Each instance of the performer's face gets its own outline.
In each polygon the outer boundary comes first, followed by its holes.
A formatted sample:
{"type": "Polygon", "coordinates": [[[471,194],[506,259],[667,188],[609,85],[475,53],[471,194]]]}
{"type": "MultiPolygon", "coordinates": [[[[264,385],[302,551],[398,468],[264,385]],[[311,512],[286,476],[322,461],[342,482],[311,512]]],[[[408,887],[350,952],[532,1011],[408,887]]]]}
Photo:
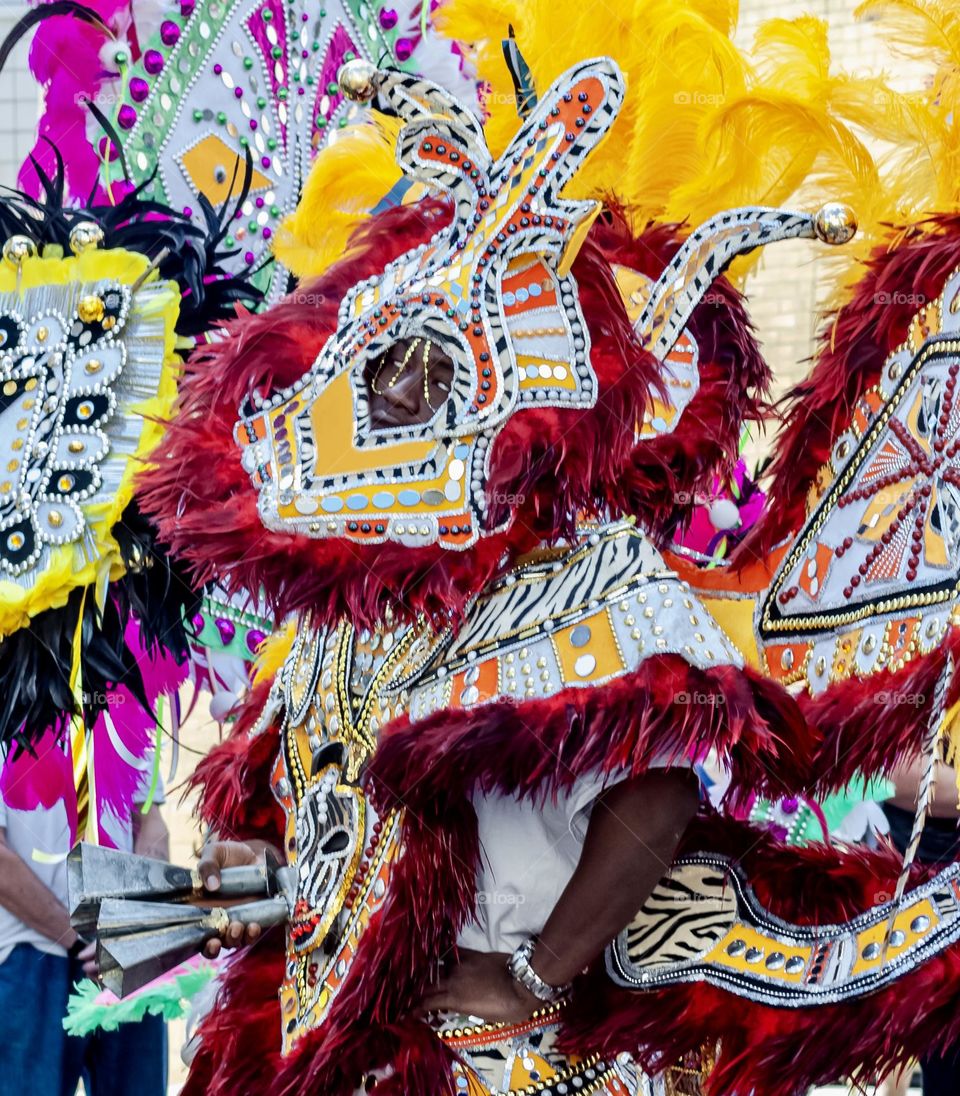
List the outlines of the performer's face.
{"type": "Polygon", "coordinates": [[[454,368],[451,360],[435,342],[417,337],[396,342],[382,357],[369,363],[364,374],[369,402],[370,423],[373,429],[390,429],[428,422],[443,405],[450,394],[454,368]]]}

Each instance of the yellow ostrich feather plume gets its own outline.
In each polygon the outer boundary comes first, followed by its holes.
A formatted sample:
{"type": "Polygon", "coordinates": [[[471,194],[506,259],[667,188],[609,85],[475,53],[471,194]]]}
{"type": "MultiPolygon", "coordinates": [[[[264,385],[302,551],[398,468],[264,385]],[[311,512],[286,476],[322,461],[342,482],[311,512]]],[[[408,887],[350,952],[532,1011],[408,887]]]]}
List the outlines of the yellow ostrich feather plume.
{"type": "Polygon", "coordinates": [[[864,104],[854,93],[849,103],[837,103],[837,108],[851,123],[860,125],[876,140],[890,144],[882,162],[892,220],[904,221],[915,220],[933,212],[954,212],[960,208],[960,9],[954,0],[867,0],[857,10],[858,18],[871,20],[887,40],[891,53],[905,56],[920,63],[913,80],[917,87],[903,94],[886,88],[864,104]]]}
{"type": "Polygon", "coordinates": [[[792,165],[797,200],[828,196],[849,203],[856,211],[860,228],[853,246],[843,249],[843,259],[860,258],[878,245],[897,241],[901,225],[915,222],[930,214],[960,210],[960,127],[956,123],[960,97],[960,12],[954,3],[937,0],[865,0],[856,15],[889,41],[890,50],[918,61],[911,78],[915,86],[909,91],[894,90],[885,74],[842,73],[832,66],[823,27],[813,20],[771,21],[759,30],[753,56],[762,86],[719,112],[713,124],[719,131],[731,127],[745,140],[772,147],[777,137],[761,135],[764,128],[789,125],[788,115],[770,108],[769,87],[787,87],[797,103],[817,103],[807,129],[814,142],[808,162],[792,165]]]}
{"type": "Polygon", "coordinates": [[[599,10],[576,0],[557,0],[545,5],[516,0],[495,0],[481,5],[474,0],[450,0],[436,15],[440,31],[471,46],[467,51],[479,77],[490,89],[485,101],[489,116],[484,125],[492,152],[500,153],[515,132],[518,123],[511,79],[503,59],[501,41],[512,24],[520,50],[541,93],[565,70],[590,56],[612,55],[627,79],[627,97],[606,141],[586,160],[566,189],[570,197],[616,196],[643,219],[662,217],[669,208],[671,195],[679,180],[703,173],[703,154],[699,133],[702,123],[724,99],[745,89],[750,79],[749,64],[731,40],[737,6],[727,0],[631,0],[599,10]]]}
{"type": "Polygon", "coordinates": [[[679,183],[674,196],[675,210],[694,209],[705,200],[724,209],[747,201],[775,206],[793,200],[815,180],[813,193],[806,196],[814,204],[843,197],[817,177],[828,164],[836,164],[861,189],[874,189],[880,184],[874,161],[860,140],[830,112],[833,82],[825,22],[804,16],[797,20],[773,19],[759,27],[752,52],[754,79],[750,87],[725,99],[707,120],[701,133],[705,154],[711,165],[710,177],[699,175],[679,183]]]}
{"type": "Polygon", "coordinates": [[[275,256],[300,279],[318,276],[347,253],[349,237],[356,227],[385,196],[401,175],[394,156],[400,121],[377,114],[372,122],[347,127],[317,156],[296,211],[285,219],[278,231],[273,250],[275,256]]]}
{"type": "MultiPolygon", "coordinates": [[[[960,207],[960,124],[960,14],[952,0],[866,0],[858,14],[875,22],[900,51],[922,60],[934,79],[910,92],[895,91],[883,76],[837,71],[829,52],[826,23],[812,18],[773,19],[761,25],[750,52],[740,51],[732,41],[738,10],[733,0],[628,0],[599,14],[579,0],[554,0],[549,5],[520,0],[449,0],[434,17],[440,32],[458,41],[487,91],[485,131],[494,155],[504,148],[518,126],[513,85],[503,59],[501,42],[510,24],[540,92],[568,67],[590,56],[612,55],[627,77],[627,99],[608,139],[590,157],[566,189],[570,197],[603,197],[621,203],[637,225],[653,220],[699,223],[720,210],[745,204],[790,205],[812,209],[830,200],[846,201],[855,209],[861,228],[856,244],[837,257],[844,266],[890,236],[890,225],[960,207]]],[[[371,123],[349,127],[318,156],[297,212],[285,222],[275,243],[275,254],[301,278],[319,274],[345,254],[350,234],[401,177],[394,156],[397,121],[376,116],[371,123]]],[[[416,187],[405,196],[406,202],[424,193],[416,187]]],[[[741,275],[748,267],[742,259],[732,272],[741,275]]]]}
{"type": "MultiPolygon", "coordinates": [[[[783,191],[791,191],[793,204],[809,206],[828,199],[847,202],[856,212],[860,230],[852,244],[834,253],[831,262],[840,283],[860,277],[859,261],[879,246],[896,246],[904,227],[933,214],[960,210],[960,127],[957,122],[960,99],[960,13],[954,3],[937,0],[866,0],[855,14],[888,42],[892,54],[903,54],[919,62],[906,77],[914,86],[907,91],[895,90],[886,74],[848,73],[834,67],[827,45],[825,25],[813,19],[773,20],[759,28],[752,57],[758,79],[757,86],[722,108],[711,122],[711,138],[721,147],[740,141],[764,149],[764,160],[745,164],[758,201],[784,202],[783,191]],[[785,109],[784,87],[798,116],[785,109]],[[785,175],[779,180],[773,168],[782,161],[785,175]],[[799,158],[787,162],[792,149],[799,158]],[[768,197],[764,187],[775,183],[768,197]]],[[[744,176],[735,181],[735,190],[744,185],[744,176]]]]}
{"type": "MultiPolygon", "coordinates": [[[[866,103],[887,90],[882,81],[834,71],[828,43],[827,24],[810,16],[792,20],[772,19],[759,27],[750,53],[754,78],[749,88],[721,103],[700,131],[706,158],[711,165],[710,176],[698,175],[680,183],[673,194],[673,211],[678,217],[687,209],[695,221],[704,213],[748,203],[814,209],[829,201],[843,201],[853,208],[861,225],[876,225],[888,211],[885,183],[873,150],[856,125],[843,115],[837,104],[866,103]]],[[[829,253],[831,265],[849,270],[858,251],[850,246],[829,253]]],[[[735,274],[746,269],[742,262],[733,268],[735,274]]],[[[861,231],[855,242],[862,245],[866,238],[861,231]]]]}
{"type": "MultiPolygon", "coordinates": [[[[479,78],[490,87],[486,128],[491,146],[499,149],[517,125],[512,83],[502,59],[499,30],[510,25],[540,91],[568,66],[586,57],[609,53],[621,67],[627,80],[626,102],[608,140],[589,158],[566,189],[571,196],[609,198],[624,206],[637,226],[651,220],[683,222],[692,227],[722,210],[746,204],[789,205],[813,209],[832,199],[876,203],[881,184],[874,158],[852,128],[830,110],[833,97],[850,79],[832,75],[826,23],[812,18],[770,20],[760,27],[751,51],[739,50],[732,40],[737,14],[736,4],[720,0],[626,3],[598,18],[596,10],[570,0],[541,5],[515,0],[497,0],[482,7],[473,0],[450,0],[437,14],[443,33],[474,44],[469,52],[479,78]]],[[[739,259],[730,274],[740,278],[757,258],[739,259]]]]}
{"type": "MultiPolygon", "coordinates": [[[[609,138],[595,151],[567,189],[568,196],[613,196],[629,205],[636,216],[645,220],[664,216],[670,207],[670,195],[681,180],[705,173],[700,131],[719,103],[748,86],[749,66],[730,38],[736,20],[736,4],[728,0],[628,0],[599,19],[571,0],[541,6],[518,0],[494,0],[482,5],[473,0],[451,0],[435,16],[439,31],[461,43],[480,80],[487,84],[485,131],[493,154],[504,149],[519,125],[511,79],[503,59],[501,41],[511,23],[541,92],[568,67],[588,57],[612,52],[629,80],[629,96],[609,138]]],[[[273,253],[300,278],[319,275],[344,254],[350,234],[400,178],[394,155],[397,122],[375,115],[372,123],[349,127],[318,155],[296,213],[287,219],[277,236],[273,253]]],[[[423,190],[407,193],[408,201],[423,190]]]]}

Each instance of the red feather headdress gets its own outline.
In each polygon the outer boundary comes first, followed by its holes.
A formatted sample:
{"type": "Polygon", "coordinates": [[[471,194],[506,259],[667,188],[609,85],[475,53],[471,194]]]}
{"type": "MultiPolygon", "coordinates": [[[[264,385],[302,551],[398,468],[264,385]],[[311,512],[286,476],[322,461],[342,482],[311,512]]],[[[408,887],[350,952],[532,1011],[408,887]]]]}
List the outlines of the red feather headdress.
{"type": "Polygon", "coordinates": [[[165,540],[192,564],[200,579],[218,578],[238,588],[263,588],[279,613],[309,610],[324,622],[348,614],[359,623],[376,622],[388,607],[406,618],[424,612],[435,618],[458,617],[466,603],[505,563],[539,543],[570,535],[578,514],[634,515],[655,534],[667,533],[683,520],[696,494],[722,464],[735,461],[742,422],[761,413],[760,399],[770,379],[737,293],[721,279],[710,301],[697,307],[689,328],[700,346],[701,387],[673,434],[636,443],[636,424],[661,381],[659,363],[639,344],[613,277],[612,263],[624,263],[655,277],[681,243],[674,229],[654,226],[634,237],[621,213],[607,212],[595,223],[572,268],[592,342],[591,361],[599,382],[598,400],[592,409],[529,408],[517,412],[498,436],[492,455],[487,497],[516,500],[513,524],[462,553],[435,546],[413,549],[394,544],[361,546],[342,539],[321,540],[264,529],[233,433],[239,406],[253,390],[274,391],[301,378],[336,328],[339,304],[348,290],[406,250],[429,238],[450,216],[447,204],[430,199],[376,215],[352,239],[349,257],[263,315],[243,315],[224,329],[224,338],[195,355],[185,368],[178,408],[141,488],[145,506],[158,520],[165,540]]]}

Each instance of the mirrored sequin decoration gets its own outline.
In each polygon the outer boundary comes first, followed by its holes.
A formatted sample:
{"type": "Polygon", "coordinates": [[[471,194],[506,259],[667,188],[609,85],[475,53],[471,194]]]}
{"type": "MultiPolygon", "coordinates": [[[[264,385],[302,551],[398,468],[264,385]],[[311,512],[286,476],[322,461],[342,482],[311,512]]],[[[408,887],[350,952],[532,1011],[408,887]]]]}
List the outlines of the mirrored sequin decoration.
{"type": "Polygon", "coordinates": [[[960,271],[948,279],[941,297],[924,306],[914,319],[907,340],[887,358],[879,383],[861,396],[850,428],[835,441],[830,463],[821,471],[819,496],[806,523],[781,564],[758,614],[758,629],[771,675],[787,682],[802,681],[815,694],[837,680],[900,668],[904,663],[939,646],[947,632],[960,579],[960,410],[955,395],[960,371],[960,271]]]}
{"type": "Polygon", "coordinates": [[[288,932],[286,976],[280,993],[287,1049],[299,1033],[321,1024],[350,969],[360,939],[374,913],[383,903],[399,848],[399,816],[379,817],[365,794],[360,778],[363,766],[374,750],[380,726],[400,714],[407,696],[388,701],[381,696],[382,684],[420,648],[408,631],[357,632],[346,621],[330,632],[316,632],[304,625],[279,676],[284,714],[281,751],[274,773],[273,790],[286,815],[285,845],[288,862],[296,871],[296,898],[288,932]]]}
{"type": "Polygon", "coordinates": [[[536,1093],[545,1096],[567,1096],[574,1093],[588,1096],[667,1096],[663,1079],[649,1078],[624,1054],[611,1061],[603,1061],[597,1055],[571,1056],[556,1049],[564,1009],[552,1006],[536,1013],[529,1020],[514,1024],[486,1024],[474,1017],[452,1014],[445,1014],[436,1026],[439,1036],[458,1058],[452,1072],[457,1096],[519,1096],[526,1093],[536,1093]]]}
{"type": "MultiPolygon", "coordinates": [[[[416,65],[421,24],[400,17],[392,7],[356,0],[183,0],[167,15],[135,65],[130,68],[113,118],[132,176],[138,183],[153,178],[145,195],[199,216],[197,196],[203,193],[217,210],[239,187],[247,151],[252,156],[254,172],[250,192],[225,242],[237,268],[257,270],[269,256],[270,242],[282,218],[294,210],[314,156],[342,128],[363,116],[363,108],[344,99],[335,80],[342,63],[357,56],[408,70],[416,65]]],[[[287,290],[288,274],[278,263],[268,263],[254,279],[270,304],[287,290]]],[[[104,138],[104,182],[109,185],[123,176],[104,138]]]]}
{"type": "Polygon", "coordinates": [[[575,280],[568,270],[599,207],[593,202],[562,198],[562,189],[610,128],[624,97],[623,81],[614,62],[602,58],[577,65],[557,79],[496,161],[474,116],[439,86],[394,72],[381,74],[378,96],[406,122],[398,137],[398,159],[406,175],[448,193],[455,205],[455,219],[428,242],[400,256],[380,274],[355,286],[341,302],[338,329],[303,380],[261,405],[244,407],[237,433],[245,466],[260,494],[260,517],[269,528],[321,537],[339,536],[370,543],[392,540],[411,547],[434,543],[462,551],[510,519],[487,515],[484,490],[491,443],[513,413],[524,406],[592,407],[597,397],[589,340],[575,280]],[[364,371],[398,346],[428,342],[439,349],[452,366],[451,391],[426,422],[383,429],[372,418],[364,371]]]}
{"type": "Polygon", "coordinates": [[[38,584],[44,570],[56,563],[55,550],[63,546],[77,546],[74,570],[97,557],[101,546],[90,527],[108,512],[140,442],[144,419],[131,412],[158,393],[180,293],[161,282],[133,289],[135,277],[147,264],[135,264],[130,277],[92,281],[61,277],[77,261],[35,259],[26,267],[28,280],[50,281],[0,295],[0,579],[15,580],[25,591],[38,584]]]}

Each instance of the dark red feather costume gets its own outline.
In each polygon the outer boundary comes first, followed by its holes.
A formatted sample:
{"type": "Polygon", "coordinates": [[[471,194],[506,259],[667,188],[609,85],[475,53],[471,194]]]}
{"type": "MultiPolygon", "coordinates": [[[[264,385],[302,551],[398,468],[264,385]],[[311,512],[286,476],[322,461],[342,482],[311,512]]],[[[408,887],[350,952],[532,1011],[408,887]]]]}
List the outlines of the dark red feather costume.
{"type": "MultiPolygon", "coordinates": [[[[659,379],[659,365],[638,344],[610,268],[620,262],[655,278],[680,244],[676,231],[655,226],[634,239],[623,217],[608,212],[594,227],[574,266],[599,384],[598,404],[587,413],[549,408],[524,410],[509,421],[496,440],[487,495],[523,499],[508,530],[463,553],[386,545],[362,550],[343,540],[318,541],[264,530],[232,433],[238,407],[254,388],[266,393],[299,380],[335,329],[339,302],[347,290],[446,223],[448,206],[431,202],[381,215],[356,236],[350,258],[263,316],[244,316],[186,369],[179,412],[144,483],[144,496],[173,547],[191,561],[199,574],[245,588],[263,588],[279,614],[307,612],[315,623],[329,625],[345,613],[360,626],[377,623],[387,606],[407,620],[423,611],[439,623],[460,618],[468,601],[517,555],[570,534],[577,514],[634,514],[658,539],[667,537],[720,468],[734,463],[744,420],[759,417],[769,377],[737,294],[724,282],[694,316],[689,328],[700,349],[702,384],[674,435],[635,445],[635,425],[659,379]]],[[[642,771],[649,756],[743,743],[737,756],[749,783],[766,782],[775,756],[789,769],[785,740],[804,737],[793,704],[769,684],[731,671],[697,672],[675,657],[650,661],[632,678],[530,707],[499,703],[468,719],[444,712],[414,731],[400,720],[373,769],[376,793],[387,806],[387,789],[411,789],[430,771],[444,776],[441,795],[407,802],[404,856],[387,905],[362,940],[357,976],[338,998],[324,1029],[309,1034],[283,1063],[273,1048],[266,1057],[259,1025],[269,1014],[280,1028],[275,994],[282,972],[280,951],[269,941],[232,967],[224,979],[220,1010],[206,1022],[189,1092],[232,1093],[270,1069],[275,1092],[349,1092],[363,1068],[393,1062],[396,1091],[427,1095],[441,1087],[445,1049],[424,1026],[402,1019],[416,1003],[473,907],[478,850],[470,793],[474,784],[545,795],[560,793],[572,773],[627,763],[642,771]],[[683,689],[719,691],[726,703],[715,708],[680,706],[674,699],[683,689]],[[541,769],[546,737],[565,743],[566,775],[541,769]],[[503,768],[483,774],[482,755],[501,757],[503,768]]],[[[247,738],[242,728],[198,769],[204,818],[226,837],[274,836],[280,816],[263,798],[277,744],[276,733],[247,738]]]]}
{"type": "MultiPolygon", "coordinates": [[[[444,224],[448,207],[436,202],[382,214],[357,236],[351,255],[322,278],[262,316],[242,318],[187,371],[179,410],[145,485],[145,497],[172,546],[190,560],[201,577],[264,590],[279,614],[304,613],[325,627],[347,614],[358,626],[374,626],[388,607],[408,621],[421,611],[438,623],[460,620],[471,599],[511,561],[537,544],[570,535],[577,514],[632,515],[659,540],[683,522],[689,503],[736,454],[743,421],[762,415],[768,376],[737,295],[724,283],[695,313],[689,329],[700,347],[701,387],[672,435],[635,445],[635,425],[658,378],[657,363],[637,344],[611,274],[610,263],[623,263],[655,278],[679,244],[675,231],[655,227],[633,239],[622,217],[611,213],[596,223],[574,266],[601,394],[590,412],[533,408],[514,415],[495,441],[487,496],[523,499],[509,528],[464,553],[308,539],[264,530],[232,433],[238,406],[254,387],[266,392],[299,380],[335,328],[337,307],[347,289],[444,224]]],[[[447,1051],[426,1026],[408,1018],[473,909],[479,851],[473,790],[544,796],[561,793],[574,775],[598,768],[643,770],[652,755],[718,748],[734,768],[736,790],[780,794],[840,784],[854,768],[874,769],[890,757],[891,741],[852,733],[848,757],[835,759],[836,739],[823,740],[780,688],[749,673],[696,671],[674,657],[648,660],[637,673],[609,685],[528,704],[501,702],[470,712],[444,712],[413,726],[404,718],[386,728],[367,777],[379,809],[404,804],[404,850],[386,902],[362,938],[352,972],[322,1027],[303,1036],[290,1056],[281,1059],[277,989],[284,964],[277,933],[234,962],[225,977],[218,1008],[202,1026],[203,1044],[186,1091],[192,1096],[249,1093],[349,1096],[368,1069],[392,1064],[394,1077],[376,1090],[394,1096],[443,1096],[452,1090],[447,1051]],[[684,690],[722,693],[723,709],[680,710],[673,698],[684,690]]],[[[874,1060],[886,1067],[952,1033],[960,960],[951,952],[892,988],[851,1006],[778,1012],[703,985],[633,995],[591,978],[579,987],[565,1037],[571,1050],[631,1051],[660,1067],[717,1035],[725,1044],[710,1093],[788,1096],[874,1060]],[[910,1002],[891,1041],[882,1023],[903,993],[910,1002]]],[[[772,881],[762,899],[780,916],[800,922],[845,917],[875,904],[878,885],[889,887],[897,869],[890,855],[784,850],[762,835],[713,817],[688,840],[739,858],[755,879],[772,881]]],[[[854,349],[870,324],[851,307],[837,318],[835,359],[819,364],[808,401],[792,414],[773,496],[782,513],[762,526],[753,543],[760,551],[801,518],[802,486],[811,480],[855,399],[886,355],[896,322],[886,316],[873,348],[854,349]],[[813,429],[827,407],[831,426],[813,429]]],[[[198,769],[205,818],[225,835],[276,837],[282,816],[264,796],[278,743],[276,729],[250,738],[242,728],[198,769]]],[[[896,276],[936,280],[945,261],[934,245],[920,239],[914,260],[889,259],[896,276]]],[[[851,704],[846,712],[862,734],[863,707],[851,704]]],[[[807,713],[831,717],[826,699],[807,713]]]]}
{"type": "Polygon", "coordinates": [[[415,549],[389,544],[362,547],[341,539],[318,540],[265,530],[257,512],[255,494],[232,436],[239,406],[254,388],[267,393],[299,381],[336,328],[338,305],[348,289],[441,228],[450,214],[445,203],[431,201],[381,214],[355,235],[349,258],[263,315],[246,315],[226,328],[227,338],[208,347],[186,366],[178,410],[142,484],[142,496],[173,549],[192,564],[199,579],[217,578],[243,590],[262,588],[279,616],[307,611],[321,625],[347,615],[361,627],[376,625],[387,607],[408,620],[423,612],[439,622],[460,616],[466,603],[512,558],[571,533],[577,514],[634,515],[656,538],[664,538],[687,516],[695,493],[708,486],[719,468],[735,462],[743,421],[760,417],[769,376],[737,294],[721,280],[710,300],[696,310],[690,328],[700,347],[702,384],[674,435],[635,445],[635,427],[650,394],[660,384],[658,364],[638,343],[611,273],[610,263],[624,263],[656,276],[680,243],[674,232],[658,226],[634,238],[623,218],[612,213],[594,227],[573,268],[592,342],[591,360],[600,384],[597,405],[589,411],[531,407],[513,416],[496,439],[486,493],[496,515],[495,498],[523,499],[508,530],[459,553],[436,547],[415,549]]]}

